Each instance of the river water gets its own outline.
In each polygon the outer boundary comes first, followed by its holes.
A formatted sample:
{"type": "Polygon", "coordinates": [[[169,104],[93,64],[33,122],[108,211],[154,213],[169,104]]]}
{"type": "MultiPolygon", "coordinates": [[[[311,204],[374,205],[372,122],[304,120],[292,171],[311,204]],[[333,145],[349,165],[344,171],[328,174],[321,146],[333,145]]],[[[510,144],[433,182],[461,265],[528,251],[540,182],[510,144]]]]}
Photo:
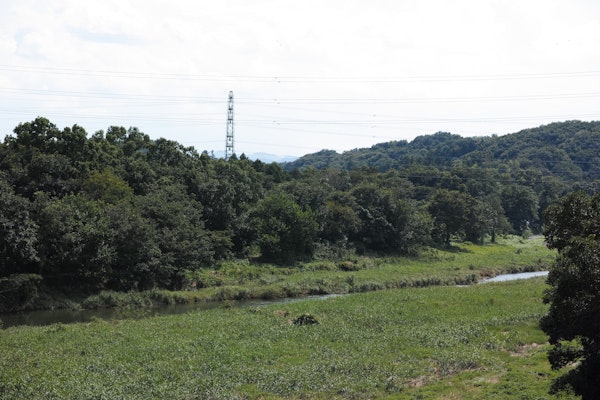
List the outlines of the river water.
{"type": "MultiPolygon", "coordinates": [[[[23,325],[38,326],[50,325],[56,323],[68,323],[89,322],[95,319],[102,319],[107,320],[133,318],[144,318],[161,315],[182,314],[192,311],[205,310],[224,306],[223,302],[206,302],[200,303],[169,305],[160,305],[156,307],[137,309],[124,309],[116,308],[89,310],[42,310],[8,314],[0,314],[1,328],[23,325]]],[[[257,306],[315,299],[324,299],[341,295],[337,294],[329,294],[292,298],[265,300],[255,300],[237,301],[233,303],[227,303],[228,306],[240,307],[245,306],[257,306]]],[[[525,279],[548,275],[547,271],[499,275],[493,278],[483,280],[479,283],[500,282],[521,279],[525,279]]]]}
{"type": "Polygon", "coordinates": [[[72,323],[89,322],[95,319],[111,320],[133,318],[144,318],[162,315],[183,314],[193,311],[205,310],[222,307],[229,307],[258,306],[272,304],[279,304],[314,299],[323,299],[340,296],[339,294],[328,294],[326,295],[314,295],[301,297],[263,300],[259,299],[230,302],[208,302],[170,305],[159,305],[155,307],[134,309],[126,308],[115,308],[84,310],[68,310],[64,309],[31,311],[6,314],[0,314],[0,321],[2,321],[2,328],[24,325],[35,326],[43,326],[58,323],[72,323]]]}
{"type": "Polygon", "coordinates": [[[507,281],[523,279],[527,279],[535,277],[546,276],[548,275],[548,271],[540,271],[536,272],[528,272],[512,274],[507,274],[499,275],[495,277],[487,279],[482,280],[481,283],[498,282],[503,282],[507,281]]]}

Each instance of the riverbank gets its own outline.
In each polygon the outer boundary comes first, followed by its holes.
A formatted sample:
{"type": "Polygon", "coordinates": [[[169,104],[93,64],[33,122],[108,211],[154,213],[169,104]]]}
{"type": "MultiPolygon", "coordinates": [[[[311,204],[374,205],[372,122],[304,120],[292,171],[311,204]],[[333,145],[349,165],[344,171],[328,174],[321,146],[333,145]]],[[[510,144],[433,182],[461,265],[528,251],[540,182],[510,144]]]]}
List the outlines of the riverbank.
{"type": "Polygon", "coordinates": [[[69,325],[57,324],[45,327],[15,327],[4,330],[0,336],[0,392],[4,399],[83,398],[171,399],[210,398],[279,399],[455,398],[468,399],[552,399],[547,393],[555,374],[546,360],[546,337],[538,327],[539,318],[548,311],[541,299],[545,288],[544,277],[529,280],[462,287],[437,287],[388,290],[283,304],[211,310],[135,320],[103,321],[69,325]],[[294,321],[313,321],[311,325],[294,321]]]}
{"type": "MultiPolygon", "coordinates": [[[[64,317],[63,321],[76,320],[84,313],[84,321],[95,315],[100,318],[110,318],[113,314],[118,318],[139,317],[178,310],[185,310],[187,305],[197,308],[228,307],[235,303],[259,299],[273,299],[296,298],[314,295],[356,293],[387,289],[435,286],[469,285],[500,274],[547,270],[555,255],[546,248],[541,237],[526,239],[508,236],[497,243],[484,245],[460,244],[449,250],[430,249],[418,259],[402,258],[357,258],[340,261],[317,261],[290,268],[235,262],[222,264],[217,269],[203,271],[190,278],[188,284],[193,290],[172,292],[163,290],[124,293],[104,292],[79,300],[68,299],[63,303],[65,310],[56,312],[64,317]],[[94,314],[88,314],[80,309],[97,310],[94,314]]],[[[17,324],[19,320],[29,324],[54,322],[52,317],[42,312],[29,312],[16,315],[0,315],[0,320],[7,320],[7,326],[17,324]]],[[[57,302],[47,302],[56,308],[57,302]]]]}

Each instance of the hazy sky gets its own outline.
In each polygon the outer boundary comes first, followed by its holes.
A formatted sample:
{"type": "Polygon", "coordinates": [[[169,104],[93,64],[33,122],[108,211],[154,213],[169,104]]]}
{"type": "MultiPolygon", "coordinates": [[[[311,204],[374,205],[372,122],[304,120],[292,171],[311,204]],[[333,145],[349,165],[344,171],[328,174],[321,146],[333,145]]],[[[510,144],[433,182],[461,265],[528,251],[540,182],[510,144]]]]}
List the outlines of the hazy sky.
{"type": "Polygon", "coordinates": [[[444,131],[466,136],[504,134],[560,120],[600,120],[600,1],[592,0],[368,0],[226,0],[163,1],[155,0],[0,0],[0,139],[11,132],[17,124],[45,115],[60,128],[78,123],[90,134],[113,125],[138,128],[154,139],[164,137],[203,150],[222,152],[225,146],[228,92],[234,91],[235,153],[265,152],[286,155],[300,155],[326,149],[342,151],[444,131]]]}

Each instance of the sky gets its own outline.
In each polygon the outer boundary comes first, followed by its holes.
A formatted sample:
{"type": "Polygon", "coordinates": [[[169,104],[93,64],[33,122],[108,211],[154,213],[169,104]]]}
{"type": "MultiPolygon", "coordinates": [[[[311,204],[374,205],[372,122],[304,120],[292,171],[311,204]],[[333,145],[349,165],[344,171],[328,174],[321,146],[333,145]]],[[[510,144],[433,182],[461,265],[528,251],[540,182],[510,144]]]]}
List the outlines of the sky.
{"type": "Polygon", "coordinates": [[[600,120],[600,2],[595,0],[300,0],[85,0],[0,0],[0,140],[19,124],[43,115],[60,128],[78,124],[90,135],[111,126],[136,127],[154,139],[162,137],[217,154],[225,152],[229,91],[234,93],[234,150],[237,155],[261,152],[296,157],[326,149],[341,152],[442,131],[468,137],[506,134],[562,120],[600,120]]]}

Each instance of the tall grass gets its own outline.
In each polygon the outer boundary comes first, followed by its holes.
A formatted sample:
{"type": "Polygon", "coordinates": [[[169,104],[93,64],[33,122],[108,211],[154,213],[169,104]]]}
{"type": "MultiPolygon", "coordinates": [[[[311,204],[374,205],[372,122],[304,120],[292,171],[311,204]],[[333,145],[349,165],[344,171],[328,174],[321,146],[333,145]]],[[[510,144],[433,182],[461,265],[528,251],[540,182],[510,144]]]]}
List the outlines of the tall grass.
{"type": "Polygon", "coordinates": [[[378,291],[331,298],[257,307],[218,309],[145,319],[40,327],[17,327],[4,330],[0,336],[0,397],[4,399],[93,399],[139,399],[158,398],[181,399],[368,399],[372,398],[549,399],[547,391],[554,374],[545,360],[546,339],[536,323],[547,310],[541,299],[545,285],[542,277],[526,281],[457,287],[433,287],[378,291]],[[317,320],[317,324],[294,324],[306,314],[317,320]]]}
{"type": "Polygon", "coordinates": [[[269,265],[255,265],[244,261],[223,263],[216,268],[187,274],[188,290],[180,292],[156,291],[122,294],[111,292],[105,292],[92,296],[83,303],[84,308],[127,306],[147,306],[157,303],[169,304],[186,302],[229,301],[252,299],[270,299],[318,294],[340,294],[399,288],[458,285],[470,285],[484,278],[506,273],[546,270],[556,254],[546,248],[541,237],[535,237],[526,240],[518,237],[507,237],[494,244],[483,245],[461,244],[449,250],[430,249],[417,258],[389,257],[385,258],[353,257],[338,261],[322,260],[286,268],[269,265]]]}

